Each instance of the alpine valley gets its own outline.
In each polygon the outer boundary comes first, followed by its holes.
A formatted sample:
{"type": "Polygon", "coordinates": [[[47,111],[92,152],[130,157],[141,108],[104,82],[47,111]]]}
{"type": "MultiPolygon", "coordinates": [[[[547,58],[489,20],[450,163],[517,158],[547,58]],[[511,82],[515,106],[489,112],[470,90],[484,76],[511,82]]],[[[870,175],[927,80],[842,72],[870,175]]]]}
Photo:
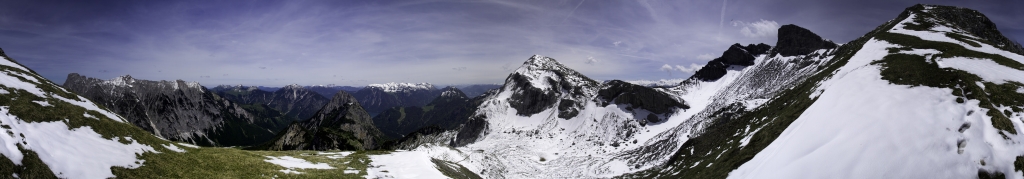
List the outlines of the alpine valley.
{"type": "Polygon", "coordinates": [[[207,88],[197,82],[137,79],[127,75],[107,80],[72,73],[60,86],[0,52],[0,132],[0,178],[504,178],[1024,178],[1024,47],[1002,35],[984,13],[960,7],[919,4],[905,9],[895,17],[853,41],[838,44],[797,25],[781,25],[776,44],[733,44],[689,77],[678,82],[637,82],[593,79],[552,58],[534,54],[506,77],[503,84],[436,87],[428,83],[388,83],[354,87],[292,85],[270,89],[255,86],[225,85],[207,88]]]}

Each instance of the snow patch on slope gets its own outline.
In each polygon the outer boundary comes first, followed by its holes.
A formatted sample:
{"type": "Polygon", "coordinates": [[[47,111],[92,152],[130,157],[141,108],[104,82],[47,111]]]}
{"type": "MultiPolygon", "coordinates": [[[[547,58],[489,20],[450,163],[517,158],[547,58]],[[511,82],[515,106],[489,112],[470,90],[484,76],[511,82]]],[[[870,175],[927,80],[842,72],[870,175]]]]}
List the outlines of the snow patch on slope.
{"type": "MultiPolygon", "coordinates": [[[[951,58],[944,58],[936,60],[941,68],[953,68],[961,70],[977,75],[987,81],[999,84],[1011,81],[1024,82],[1024,71],[1004,66],[987,59],[981,59],[961,57],[955,57],[951,58]]],[[[979,85],[983,87],[985,85],[979,85]]]]}
{"type": "MultiPolygon", "coordinates": [[[[1006,57],[1021,63],[1024,63],[1024,56],[1014,53],[1002,50],[998,48],[985,43],[979,43],[982,47],[975,47],[964,42],[956,40],[945,35],[946,32],[926,31],[918,31],[906,29],[904,23],[919,24],[913,20],[917,14],[911,14],[910,16],[902,21],[894,27],[894,29],[888,32],[903,34],[920,37],[921,39],[930,41],[947,42],[957,44],[969,50],[999,55],[1006,57]]],[[[951,28],[940,23],[936,23],[932,30],[938,28],[940,29],[951,28]]],[[[962,35],[973,37],[966,33],[958,33],[962,35]]],[[[927,20],[933,20],[930,18],[924,18],[927,20]]]]}
{"type": "Polygon", "coordinates": [[[144,161],[136,158],[136,156],[146,152],[156,152],[152,147],[141,144],[134,140],[126,138],[132,144],[122,144],[115,139],[111,140],[105,139],[88,126],[71,129],[63,122],[26,122],[9,113],[9,107],[0,107],[0,123],[10,126],[10,129],[2,129],[4,134],[0,134],[0,152],[16,164],[21,165],[23,156],[16,145],[20,143],[25,149],[35,151],[38,156],[58,177],[103,178],[115,177],[109,168],[116,166],[134,168],[141,166],[144,161]]]}
{"type": "Polygon", "coordinates": [[[88,110],[96,111],[102,114],[110,119],[121,122],[128,122],[119,116],[109,111],[100,108],[94,103],[89,100],[82,97],[77,97],[82,101],[69,99],[56,95],[52,95],[52,97],[74,105],[82,107],[88,110]]]}
{"type": "Polygon", "coordinates": [[[181,153],[186,152],[185,150],[180,148],[177,146],[173,144],[165,144],[161,146],[165,147],[167,149],[172,151],[181,153]]]}
{"type": "Polygon", "coordinates": [[[302,173],[294,170],[295,169],[335,169],[326,163],[312,163],[308,161],[301,159],[289,156],[282,156],[278,157],[272,156],[266,156],[270,159],[264,161],[271,163],[287,168],[288,169],[280,170],[280,171],[287,174],[291,173],[296,174],[300,174],[302,173]]]}
{"type": "Polygon", "coordinates": [[[396,151],[389,154],[381,155],[375,155],[369,156],[371,160],[370,166],[367,170],[366,178],[449,178],[435,168],[435,164],[430,159],[436,158],[448,161],[454,161],[449,159],[462,158],[458,151],[453,151],[446,147],[436,146],[422,146],[411,151],[396,151]]]}
{"type": "MultiPolygon", "coordinates": [[[[881,79],[880,66],[868,65],[872,61],[882,59],[887,53],[886,48],[898,46],[872,39],[844,66],[821,86],[824,90],[816,101],[773,142],[751,160],[730,173],[730,178],[975,178],[979,169],[1004,173],[1009,176],[1014,173],[1012,164],[1016,154],[1022,153],[1014,149],[1022,146],[1018,143],[1007,143],[992,126],[989,117],[984,115],[986,110],[978,106],[979,100],[970,100],[963,104],[957,103],[951,89],[924,87],[911,87],[904,85],[892,85],[881,79]],[[966,123],[974,126],[961,133],[955,130],[966,123]],[[958,141],[965,141],[964,154],[958,154],[958,141]],[[988,165],[980,166],[981,160],[988,165]]],[[[1015,126],[1022,126],[1019,118],[1012,120],[1015,126]]],[[[1009,136],[1018,141],[1019,136],[1009,136]]]]}

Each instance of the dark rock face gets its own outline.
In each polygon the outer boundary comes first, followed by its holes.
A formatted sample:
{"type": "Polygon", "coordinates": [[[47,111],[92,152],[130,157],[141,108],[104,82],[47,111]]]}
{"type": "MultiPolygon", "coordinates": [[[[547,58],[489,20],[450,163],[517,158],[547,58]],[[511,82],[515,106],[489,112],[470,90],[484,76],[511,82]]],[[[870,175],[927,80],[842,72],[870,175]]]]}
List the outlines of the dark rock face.
{"type": "Polygon", "coordinates": [[[278,121],[272,119],[254,115],[245,110],[243,106],[218,96],[195,82],[173,81],[152,81],[135,79],[129,76],[123,76],[108,81],[86,77],[73,73],[68,75],[67,81],[62,85],[67,89],[106,107],[123,117],[133,124],[158,136],[172,140],[192,143],[200,145],[215,146],[252,145],[266,140],[274,136],[272,132],[262,126],[271,126],[278,121]]]}
{"type": "Polygon", "coordinates": [[[379,146],[381,135],[380,131],[375,127],[369,115],[359,104],[356,98],[343,91],[339,91],[324,107],[308,120],[294,123],[272,140],[256,149],[281,150],[363,150],[374,149],[379,146]]]}
{"type": "Polygon", "coordinates": [[[517,110],[517,115],[526,116],[536,114],[552,107],[557,107],[559,118],[567,119],[577,116],[582,105],[582,102],[587,100],[588,93],[591,94],[598,88],[599,83],[575,71],[564,66],[551,58],[540,56],[534,56],[528,60],[515,72],[509,75],[502,89],[509,89],[513,92],[509,100],[509,105],[517,110]],[[545,83],[543,84],[533,84],[535,83],[545,83]],[[540,85],[545,89],[539,88],[540,85]]]}
{"type": "Polygon", "coordinates": [[[733,65],[744,66],[752,66],[757,55],[758,56],[767,53],[771,46],[764,44],[750,44],[746,46],[743,46],[739,44],[734,44],[725,51],[722,56],[711,61],[710,61],[690,78],[703,81],[714,81],[719,79],[726,74],[728,68],[733,65]]]}
{"type": "Polygon", "coordinates": [[[467,145],[477,141],[481,136],[485,135],[484,133],[489,125],[487,121],[482,117],[477,116],[472,118],[463,125],[458,132],[455,139],[451,141],[449,145],[455,147],[459,147],[467,145]]]}
{"type": "Polygon", "coordinates": [[[529,81],[524,75],[514,74],[508,78],[517,85],[512,88],[518,92],[513,94],[510,100],[510,106],[517,109],[517,115],[521,115],[526,116],[538,113],[547,109],[558,101],[557,94],[552,91],[547,91],[531,86],[529,81]]]}
{"type": "Polygon", "coordinates": [[[635,114],[643,114],[642,109],[649,113],[645,116],[638,116],[638,118],[646,119],[649,122],[663,122],[666,114],[669,114],[679,109],[689,109],[689,106],[677,101],[669,95],[651,88],[632,84],[618,80],[613,80],[606,83],[604,87],[598,92],[598,100],[602,101],[603,106],[610,104],[624,105],[635,114]]]}
{"type": "Polygon", "coordinates": [[[272,98],[264,103],[289,116],[295,116],[301,120],[310,118],[322,107],[329,102],[329,98],[326,98],[313,91],[297,85],[291,85],[274,92],[272,98]]]}
{"type": "Polygon", "coordinates": [[[274,92],[259,91],[256,87],[226,86],[221,85],[211,90],[216,92],[218,95],[241,104],[261,104],[266,105],[280,112],[285,116],[300,120],[307,119],[311,117],[330,100],[313,91],[297,85],[291,85],[281,88],[274,92]]]}
{"type": "Polygon", "coordinates": [[[738,44],[734,44],[727,50],[723,54],[720,58],[724,64],[735,65],[749,66],[754,65],[755,56],[767,52],[771,47],[765,44],[756,44],[758,45],[751,44],[745,47],[738,44]]]}
{"type": "Polygon", "coordinates": [[[425,89],[406,90],[394,91],[388,91],[382,88],[373,86],[369,86],[358,91],[353,94],[368,113],[374,116],[388,109],[395,107],[417,106],[421,107],[427,104],[440,94],[440,91],[432,87],[425,89]]]}
{"type": "Polygon", "coordinates": [[[387,136],[393,139],[398,139],[410,133],[422,128],[431,127],[447,130],[455,129],[461,124],[468,120],[470,116],[476,109],[476,105],[463,93],[459,89],[452,87],[447,87],[441,90],[442,94],[427,105],[423,107],[412,106],[408,107],[396,107],[385,111],[373,118],[375,124],[379,130],[387,136]]]}
{"type": "MultiPolygon", "coordinates": [[[[965,30],[973,35],[983,39],[991,43],[995,46],[1004,50],[1019,54],[1024,55],[1024,48],[1020,44],[1009,39],[1002,35],[994,23],[989,20],[985,15],[975,10],[959,7],[948,6],[928,5],[934,7],[930,10],[930,14],[934,14],[939,19],[949,22],[960,29],[965,30]]],[[[924,8],[920,4],[910,8],[924,8]]]]}
{"type": "Polygon", "coordinates": [[[828,49],[838,47],[835,43],[823,39],[819,36],[807,29],[791,24],[787,25],[784,25],[778,29],[778,40],[774,50],[773,49],[772,54],[778,54],[785,56],[807,55],[816,50],[821,49],[828,49]]]}

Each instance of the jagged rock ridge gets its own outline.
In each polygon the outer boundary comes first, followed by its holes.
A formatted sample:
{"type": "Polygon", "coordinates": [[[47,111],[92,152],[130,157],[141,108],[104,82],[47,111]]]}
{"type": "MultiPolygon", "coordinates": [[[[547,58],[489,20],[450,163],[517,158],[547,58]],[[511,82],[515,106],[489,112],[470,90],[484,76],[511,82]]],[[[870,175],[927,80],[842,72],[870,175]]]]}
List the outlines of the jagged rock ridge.
{"type": "Polygon", "coordinates": [[[735,44],[729,47],[729,49],[724,52],[722,56],[710,61],[703,67],[696,72],[690,79],[705,81],[714,81],[719,79],[726,74],[728,69],[735,65],[742,67],[753,65],[755,57],[767,53],[771,46],[761,43],[763,44],[750,44],[746,46],[743,46],[739,44],[735,44]]]}
{"type": "Polygon", "coordinates": [[[315,92],[304,87],[292,84],[281,88],[273,92],[262,91],[255,87],[233,86],[228,86],[222,85],[211,89],[219,95],[230,100],[243,104],[257,104],[266,105],[282,113],[282,114],[295,120],[303,120],[311,117],[330,100],[315,92]]]}
{"type": "Polygon", "coordinates": [[[373,116],[393,107],[423,106],[430,102],[441,93],[433,85],[426,83],[420,83],[416,84],[410,83],[387,83],[385,84],[372,84],[352,94],[357,98],[361,106],[373,116]]]}
{"type": "Polygon", "coordinates": [[[396,107],[385,111],[373,118],[375,125],[387,136],[394,139],[399,139],[406,135],[422,128],[433,127],[444,130],[448,130],[455,129],[459,125],[464,123],[475,110],[475,106],[467,96],[458,89],[450,86],[441,89],[442,93],[430,103],[423,107],[414,106],[406,107],[396,107]]]}
{"type": "Polygon", "coordinates": [[[374,125],[372,119],[353,96],[343,91],[339,91],[332,99],[309,120],[294,123],[269,142],[255,148],[274,150],[363,150],[376,149],[380,144],[383,135],[374,125]]]}
{"type": "Polygon", "coordinates": [[[139,80],[127,75],[108,80],[104,80],[82,76],[72,72],[62,86],[71,91],[109,108],[116,113],[124,117],[131,123],[158,136],[173,140],[182,141],[196,144],[217,146],[226,145],[252,145],[263,141],[273,136],[273,132],[259,126],[267,123],[275,123],[274,119],[269,119],[253,115],[234,102],[218,96],[195,82],[185,82],[181,80],[171,81],[159,81],[139,80]]]}

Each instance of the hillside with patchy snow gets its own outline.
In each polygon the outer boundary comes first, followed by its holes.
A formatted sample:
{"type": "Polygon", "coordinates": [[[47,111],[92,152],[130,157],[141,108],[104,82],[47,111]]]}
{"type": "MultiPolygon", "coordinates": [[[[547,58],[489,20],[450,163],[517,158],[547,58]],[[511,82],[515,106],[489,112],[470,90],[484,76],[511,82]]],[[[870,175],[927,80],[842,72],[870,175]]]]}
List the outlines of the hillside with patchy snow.
{"type": "Polygon", "coordinates": [[[915,5],[858,39],[840,45],[794,24],[780,27],[776,44],[732,45],[689,78],[678,82],[596,81],[549,57],[534,55],[511,73],[500,87],[472,98],[452,87],[439,90],[428,84],[374,84],[352,95],[340,92],[310,120],[296,122],[264,147],[276,150],[311,149],[352,149],[361,151],[250,151],[227,148],[209,148],[171,142],[152,135],[110,111],[56,85],[6,57],[0,63],[0,111],[0,143],[0,176],[91,178],[122,177],[217,178],[564,178],[1024,178],[1024,47],[1004,37],[984,15],[974,10],[949,6],[915,5]],[[375,119],[363,107],[374,105],[384,112],[375,119]]]}
{"type": "Polygon", "coordinates": [[[437,133],[420,141],[447,142],[456,148],[422,147],[407,152],[430,158],[456,158],[455,162],[473,172],[489,178],[598,178],[609,177],[642,178],[655,177],[712,178],[924,178],[1023,177],[1024,150],[1019,137],[1024,105],[1024,58],[1017,51],[1020,46],[1004,40],[993,27],[985,26],[987,19],[976,11],[953,7],[920,5],[909,8],[897,18],[856,40],[845,44],[835,44],[797,26],[788,25],[780,29],[779,42],[774,46],[761,45],[733,46],[691,78],[671,87],[649,88],[685,104],[655,122],[646,119],[644,114],[625,104],[608,104],[595,92],[612,84],[585,82],[587,78],[559,65],[547,65],[546,57],[533,57],[511,75],[502,89],[487,96],[472,119],[459,130],[437,133]],[[530,84],[533,88],[523,88],[521,84],[530,84]]]}

